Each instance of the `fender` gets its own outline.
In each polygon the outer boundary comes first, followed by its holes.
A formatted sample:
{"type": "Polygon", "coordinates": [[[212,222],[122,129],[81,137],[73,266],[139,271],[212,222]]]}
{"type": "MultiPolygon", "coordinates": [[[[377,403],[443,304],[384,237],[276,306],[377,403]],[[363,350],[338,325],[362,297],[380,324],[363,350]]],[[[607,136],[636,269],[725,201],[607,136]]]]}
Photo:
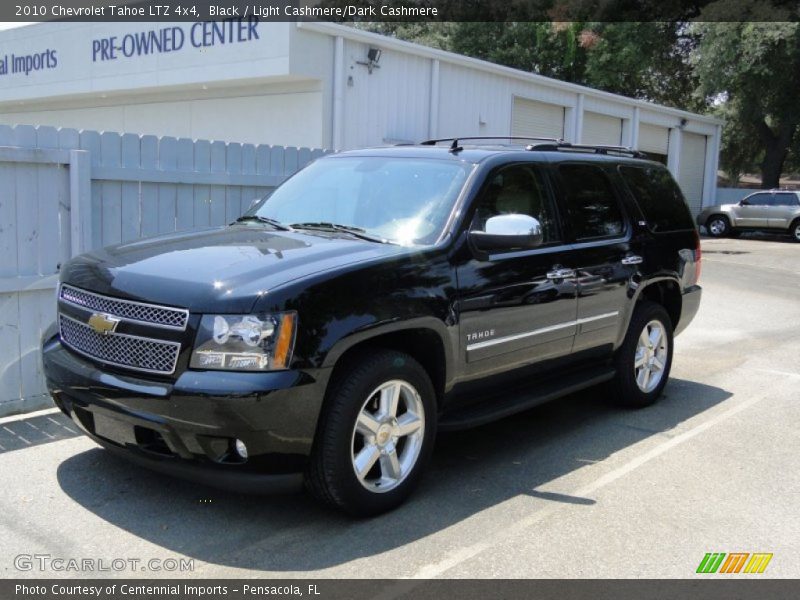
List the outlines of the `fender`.
{"type": "Polygon", "coordinates": [[[677,273],[669,271],[664,271],[643,280],[635,287],[631,286],[628,293],[630,300],[627,304],[622,320],[623,326],[620,330],[620,334],[616,342],[615,351],[622,343],[627,333],[634,309],[644,289],[650,285],[664,281],[668,281],[672,282],[681,290],[681,280],[677,273]]]}
{"type": "Polygon", "coordinates": [[[426,316],[409,319],[386,322],[377,322],[364,328],[347,333],[334,343],[325,356],[322,364],[323,368],[332,368],[345,353],[357,345],[379,337],[386,334],[398,333],[414,329],[428,330],[436,334],[442,345],[444,356],[444,374],[445,390],[451,388],[455,370],[454,365],[455,350],[454,345],[458,343],[457,325],[448,326],[443,321],[432,316],[426,316]]]}

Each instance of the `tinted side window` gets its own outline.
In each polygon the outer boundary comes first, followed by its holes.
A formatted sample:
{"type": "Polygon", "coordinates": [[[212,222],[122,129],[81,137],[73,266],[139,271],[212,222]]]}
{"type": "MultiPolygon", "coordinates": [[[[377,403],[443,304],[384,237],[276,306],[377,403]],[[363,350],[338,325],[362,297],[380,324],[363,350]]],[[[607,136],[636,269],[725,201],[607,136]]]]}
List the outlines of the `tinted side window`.
{"type": "Polygon", "coordinates": [[[776,204],[782,206],[796,206],[800,203],[796,194],[792,193],[779,193],[775,194],[776,204]]]}
{"type": "Polygon", "coordinates": [[[647,222],[650,229],[655,232],[660,232],[690,229],[694,228],[691,213],[679,188],[670,174],[666,169],[654,167],[632,167],[624,166],[619,168],[620,173],[631,191],[647,222]]]}
{"type": "Polygon", "coordinates": [[[472,229],[484,231],[487,220],[491,217],[503,214],[524,214],[536,218],[542,226],[544,244],[560,241],[556,217],[551,197],[547,192],[540,172],[536,167],[529,165],[511,165],[500,170],[490,177],[487,186],[482,193],[473,222],[472,229]]]}
{"type": "Polygon", "coordinates": [[[624,221],[621,209],[610,181],[602,170],[591,165],[577,164],[568,164],[558,167],[565,193],[565,204],[568,218],[577,239],[582,240],[621,236],[624,230],[624,221]]]}
{"type": "Polygon", "coordinates": [[[746,200],[748,205],[757,206],[767,206],[772,204],[772,198],[771,194],[767,193],[760,193],[749,196],[746,200]]]}

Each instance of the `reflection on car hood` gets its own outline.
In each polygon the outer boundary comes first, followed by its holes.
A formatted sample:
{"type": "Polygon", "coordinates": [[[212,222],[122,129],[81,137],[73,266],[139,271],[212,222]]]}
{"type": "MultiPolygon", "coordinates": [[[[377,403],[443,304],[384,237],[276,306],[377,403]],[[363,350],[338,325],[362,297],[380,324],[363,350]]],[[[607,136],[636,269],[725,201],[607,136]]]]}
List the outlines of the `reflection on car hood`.
{"type": "Polygon", "coordinates": [[[316,232],[295,232],[273,231],[261,225],[239,224],[232,226],[150,238],[101,249],[75,258],[62,268],[62,280],[76,286],[105,294],[188,308],[195,312],[248,312],[257,298],[286,283],[323,271],[327,272],[354,263],[407,252],[408,248],[353,239],[345,235],[316,232]]]}
{"type": "Polygon", "coordinates": [[[716,205],[712,206],[704,207],[701,214],[703,213],[716,212],[725,212],[730,210],[738,205],[738,203],[727,203],[725,204],[716,205]]]}

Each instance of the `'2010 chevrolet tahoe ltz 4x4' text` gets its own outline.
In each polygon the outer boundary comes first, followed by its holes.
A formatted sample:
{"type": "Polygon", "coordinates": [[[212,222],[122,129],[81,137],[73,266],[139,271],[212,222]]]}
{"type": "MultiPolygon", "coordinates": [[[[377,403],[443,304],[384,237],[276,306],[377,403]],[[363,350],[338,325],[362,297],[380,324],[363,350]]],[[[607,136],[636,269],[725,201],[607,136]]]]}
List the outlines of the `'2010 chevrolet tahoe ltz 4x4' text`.
{"type": "Polygon", "coordinates": [[[43,339],[43,362],[49,387],[57,405],[100,445],[153,469],[231,489],[255,491],[289,490],[304,484],[321,500],[356,515],[376,514],[399,505],[417,484],[430,457],[437,431],[475,426],[604,382],[621,404],[640,408],[657,400],[668,380],[676,335],[693,320],[701,297],[699,237],[681,192],[664,167],[624,148],[570,145],[556,140],[490,145],[484,140],[462,140],[338,153],[324,157],[301,170],[231,225],[125,243],[77,256],[60,269],[57,324],[43,339]]]}

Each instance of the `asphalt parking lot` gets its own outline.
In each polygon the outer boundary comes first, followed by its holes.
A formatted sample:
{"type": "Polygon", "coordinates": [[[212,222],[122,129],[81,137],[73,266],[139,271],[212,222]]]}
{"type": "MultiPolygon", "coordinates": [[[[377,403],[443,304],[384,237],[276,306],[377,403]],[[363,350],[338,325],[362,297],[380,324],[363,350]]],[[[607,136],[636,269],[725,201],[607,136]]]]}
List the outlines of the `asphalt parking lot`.
{"type": "MultiPolygon", "coordinates": [[[[71,424],[55,414],[1,420],[0,425],[0,562],[5,577],[75,577],[79,573],[15,569],[15,555],[40,554],[66,558],[194,559],[193,576],[204,577],[537,577],[690,578],[706,552],[768,552],[774,556],[762,577],[800,577],[800,469],[796,468],[800,449],[800,245],[774,236],[703,241],[703,303],[694,324],[678,338],[671,381],[660,404],[637,412],[610,408],[595,389],[474,430],[440,436],[431,472],[411,501],[395,512],[372,520],[354,521],[319,507],[306,495],[272,498],[238,496],[166,478],[119,461],[68,429],[71,424]]],[[[83,576],[173,576],[168,571],[85,572],[83,576]]]]}

